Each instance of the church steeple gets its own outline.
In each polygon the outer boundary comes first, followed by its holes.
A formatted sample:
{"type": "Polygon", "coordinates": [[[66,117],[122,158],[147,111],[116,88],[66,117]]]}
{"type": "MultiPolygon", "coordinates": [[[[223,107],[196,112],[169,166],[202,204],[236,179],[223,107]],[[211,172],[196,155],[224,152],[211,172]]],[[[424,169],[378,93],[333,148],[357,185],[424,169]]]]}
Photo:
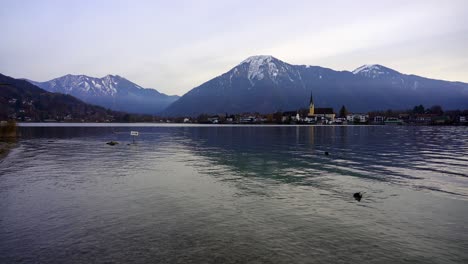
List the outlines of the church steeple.
{"type": "Polygon", "coordinates": [[[309,110],[309,116],[313,116],[315,111],[314,112],[315,108],[314,110],[314,104],[312,92],[311,93],[310,97],[309,110]]]}

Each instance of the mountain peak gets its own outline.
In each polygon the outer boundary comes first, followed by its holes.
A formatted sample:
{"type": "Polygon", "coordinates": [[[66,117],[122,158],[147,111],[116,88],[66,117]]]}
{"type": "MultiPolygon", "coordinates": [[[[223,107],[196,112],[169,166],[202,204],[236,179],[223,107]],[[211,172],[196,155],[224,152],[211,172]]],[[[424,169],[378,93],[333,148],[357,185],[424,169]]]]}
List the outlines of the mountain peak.
{"type": "Polygon", "coordinates": [[[386,75],[396,74],[400,74],[400,73],[394,70],[378,64],[367,64],[362,66],[361,66],[352,71],[353,74],[358,75],[363,75],[363,76],[375,78],[379,76],[386,75]]]}
{"type": "Polygon", "coordinates": [[[115,78],[124,79],[124,78],[118,75],[107,74],[107,75],[100,79],[107,78],[115,78]]]}
{"type": "Polygon", "coordinates": [[[287,66],[285,63],[270,55],[256,55],[247,58],[238,65],[239,67],[247,69],[247,78],[252,82],[255,80],[262,80],[266,77],[274,81],[275,81],[279,74],[285,73],[288,71],[287,66]]]}
{"type": "Polygon", "coordinates": [[[107,74],[107,75],[101,78],[96,78],[98,79],[110,81],[117,82],[122,80],[126,80],[126,79],[118,75],[107,74]]]}
{"type": "Polygon", "coordinates": [[[270,55],[255,55],[249,57],[240,63],[240,64],[249,63],[262,64],[272,62],[270,61],[277,59],[270,55]]]}
{"type": "Polygon", "coordinates": [[[74,78],[87,77],[86,75],[78,74],[67,74],[67,75],[60,77],[59,77],[55,79],[61,78],[65,78],[63,77],[70,78],[74,78]]]}

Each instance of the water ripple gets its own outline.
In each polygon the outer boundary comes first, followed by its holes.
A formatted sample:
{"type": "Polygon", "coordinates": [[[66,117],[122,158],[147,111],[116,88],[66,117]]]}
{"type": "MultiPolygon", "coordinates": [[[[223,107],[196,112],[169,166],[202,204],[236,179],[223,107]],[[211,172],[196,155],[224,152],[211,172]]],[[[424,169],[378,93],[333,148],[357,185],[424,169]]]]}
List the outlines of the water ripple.
{"type": "Polygon", "coordinates": [[[312,260],[319,263],[402,263],[461,263],[468,258],[465,251],[468,246],[467,214],[468,190],[468,129],[461,127],[293,127],[204,126],[114,127],[53,128],[21,128],[22,138],[0,165],[0,262],[83,263],[95,262],[228,263],[260,262],[265,263],[306,263],[312,260]],[[357,203],[351,196],[356,191],[364,191],[364,199],[357,203]],[[141,131],[136,143],[132,145],[129,130],[141,131]],[[105,145],[110,140],[119,141],[117,146],[105,145]]]}

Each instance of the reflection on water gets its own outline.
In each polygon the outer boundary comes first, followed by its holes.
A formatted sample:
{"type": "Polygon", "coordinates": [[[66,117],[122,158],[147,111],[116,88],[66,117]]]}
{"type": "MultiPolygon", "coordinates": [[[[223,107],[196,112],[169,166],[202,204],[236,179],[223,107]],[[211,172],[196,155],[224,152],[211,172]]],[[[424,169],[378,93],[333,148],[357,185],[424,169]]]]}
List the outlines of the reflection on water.
{"type": "Polygon", "coordinates": [[[357,261],[364,263],[460,263],[468,260],[468,228],[465,223],[468,219],[468,129],[461,127],[414,127],[242,126],[117,127],[22,127],[19,144],[0,164],[0,262],[82,263],[127,262],[137,263],[160,262],[245,263],[347,263],[357,261]],[[130,130],[141,131],[136,144],[131,144],[130,130]],[[352,194],[359,191],[365,192],[361,202],[354,201],[352,194]],[[121,143],[115,146],[104,145],[110,139],[121,143]]]}
{"type": "Polygon", "coordinates": [[[217,171],[220,165],[245,176],[255,176],[303,185],[313,184],[322,177],[328,177],[332,175],[357,177],[361,179],[369,179],[436,191],[446,192],[461,196],[468,196],[468,171],[465,166],[468,162],[468,144],[466,134],[467,130],[455,128],[455,134],[451,131],[432,131],[434,128],[389,128],[393,130],[390,134],[385,127],[363,127],[316,127],[230,128],[192,128],[186,136],[191,139],[186,145],[191,152],[198,156],[202,156],[218,166],[200,166],[203,170],[217,171]],[[447,135],[434,135],[434,132],[446,133],[447,135]],[[425,129],[430,129],[427,134],[423,134],[425,129]],[[330,155],[323,155],[328,151],[330,155]]]}

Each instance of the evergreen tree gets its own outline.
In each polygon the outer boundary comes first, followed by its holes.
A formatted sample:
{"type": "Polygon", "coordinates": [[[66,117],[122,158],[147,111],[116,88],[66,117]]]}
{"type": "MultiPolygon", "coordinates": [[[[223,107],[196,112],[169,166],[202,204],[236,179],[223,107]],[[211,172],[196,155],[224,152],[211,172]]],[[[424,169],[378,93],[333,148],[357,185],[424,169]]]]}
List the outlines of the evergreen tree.
{"type": "Polygon", "coordinates": [[[348,114],[348,112],[344,105],[343,105],[340,110],[339,112],[339,116],[343,118],[347,118],[346,117],[348,114]]]}
{"type": "Polygon", "coordinates": [[[423,105],[418,105],[420,106],[415,106],[413,109],[413,113],[418,114],[423,114],[425,113],[425,109],[423,105]]]}

